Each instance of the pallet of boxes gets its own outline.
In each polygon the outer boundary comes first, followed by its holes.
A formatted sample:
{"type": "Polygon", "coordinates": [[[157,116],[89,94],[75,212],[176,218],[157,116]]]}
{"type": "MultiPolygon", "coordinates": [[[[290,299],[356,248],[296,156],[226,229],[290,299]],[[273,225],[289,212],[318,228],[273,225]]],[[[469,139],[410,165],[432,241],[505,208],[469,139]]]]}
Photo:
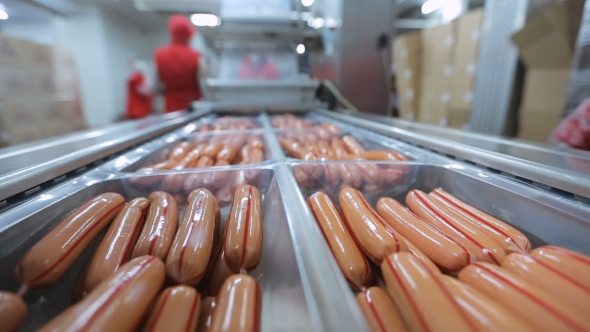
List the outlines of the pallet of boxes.
{"type": "Polygon", "coordinates": [[[479,46],[480,28],[483,14],[483,10],[479,9],[470,12],[460,18],[443,25],[401,35],[394,40],[394,62],[396,69],[396,79],[398,86],[398,94],[400,117],[405,120],[450,127],[461,128],[468,123],[473,93],[473,88],[477,65],[477,53],[479,46]]]}
{"type": "Polygon", "coordinates": [[[519,114],[518,129],[518,138],[526,140],[541,142],[547,142],[551,133],[563,118],[566,102],[568,85],[576,39],[584,3],[584,0],[572,0],[542,7],[532,14],[528,19],[523,29],[512,36],[512,41],[517,47],[520,53],[520,57],[526,68],[525,80],[519,114]]]}
{"type": "Polygon", "coordinates": [[[61,135],[85,129],[85,123],[80,100],[80,92],[75,62],[72,52],[0,34],[0,120],[1,140],[3,145],[13,145],[61,135]]]}

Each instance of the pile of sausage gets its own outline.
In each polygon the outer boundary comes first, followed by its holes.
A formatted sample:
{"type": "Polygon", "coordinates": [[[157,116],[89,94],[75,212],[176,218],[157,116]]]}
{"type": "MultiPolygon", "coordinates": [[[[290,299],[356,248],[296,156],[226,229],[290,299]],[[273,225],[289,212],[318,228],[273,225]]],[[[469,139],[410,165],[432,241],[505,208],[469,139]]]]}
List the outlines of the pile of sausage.
{"type": "Polygon", "coordinates": [[[250,118],[245,117],[241,117],[223,116],[213,121],[212,123],[203,125],[196,130],[196,132],[210,132],[229,131],[227,130],[236,131],[254,129],[259,127],[257,123],[250,118]]]}
{"type": "MultiPolygon", "coordinates": [[[[152,166],[141,168],[136,172],[143,173],[150,173],[154,171],[171,170],[181,171],[179,170],[238,164],[252,164],[264,161],[264,143],[258,134],[233,134],[227,136],[210,138],[207,143],[190,142],[186,141],[177,144],[171,151],[167,160],[152,166]]],[[[135,186],[152,189],[158,188],[164,191],[174,194],[181,193],[188,194],[197,188],[204,187],[214,190],[221,203],[228,203],[231,199],[231,194],[239,185],[250,184],[255,185],[259,179],[261,171],[258,169],[230,172],[225,171],[207,172],[188,174],[179,173],[156,176],[131,178],[130,182],[135,186]]]]}
{"type": "Polygon", "coordinates": [[[373,331],[590,331],[590,257],[560,247],[544,246],[531,251],[530,242],[522,233],[507,224],[439,189],[428,194],[417,190],[410,191],[406,197],[407,208],[393,199],[385,197],[379,200],[375,210],[357,189],[345,188],[339,192],[338,199],[342,214],[326,193],[318,192],[308,197],[308,204],[344,276],[353,290],[358,291],[357,302],[373,331]]]}
{"type": "Polygon", "coordinates": [[[184,214],[180,224],[178,206],[171,194],[160,191],[151,193],[149,199],[137,198],[128,202],[118,193],[105,193],[91,199],[58,224],[26,253],[16,267],[15,276],[22,286],[18,293],[0,292],[0,319],[2,331],[15,331],[26,315],[28,309],[20,297],[31,287],[44,287],[55,284],[103,229],[107,230],[91,258],[80,272],[72,291],[72,298],[75,304],[43,326],[40,331],[75,330],[130,331],[142,326],[144,331],[195,331],[198,325],[198,331],[258,331],[260,326],[261,292],[258,282],[246,273],[257,267],[261,258],[263,241],[261,195],[256,187],[245,185],[237,188],[224,230],[220,232],[221,218],[219,205],[214,195],[206,189],[196,189],[188,197],[184,214]],[[202,300],[195,287],[210,296],[202,300]],[[172,285],[163,290],[165,282],[172,285]]]}

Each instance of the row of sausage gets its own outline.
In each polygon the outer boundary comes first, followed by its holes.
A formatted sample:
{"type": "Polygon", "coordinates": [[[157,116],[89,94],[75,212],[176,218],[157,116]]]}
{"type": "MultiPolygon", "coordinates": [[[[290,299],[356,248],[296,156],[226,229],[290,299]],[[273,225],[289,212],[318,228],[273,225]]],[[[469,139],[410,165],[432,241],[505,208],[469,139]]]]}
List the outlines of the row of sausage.
{"type": "Polygon", "coordinates": [[[197,132],[205,132],[214,133],[222,131],[235,131],[255,129],[260,127],[258,122],[251,117],[231,116],[223,116],[211,121],[211,123],[202,125],[195,130],[197,132]]]}
{"type": "Polygon", "coordinates": [[[587,331],[590,327],[590,257],[562,248],[551,246],[540,247],[532,251],[530,242],[522,233],[509,225],[439,189],[427,194],[417,190],[410,191],[406,197],[407,208],[392,198],[381,198],[374,209],[359,191],[351,188],[344,188],[339,192],[338,199],[342,214],[328,195],[320,191],[309,197],[308,204],[345,278],[353,290],[358,292],[357,301],[373,331],[587,331]]]}
{"type": "Polygon", "coordinates": [[[260,287],[257,281],[248,275],[260,263],[263,241],[261,195],[256,187],[245,185],[237,188],[224,230],[220,232],[221,218],[219,205],[214,195],[206,189],[197,189],[188,196],[182,220],[179,224],[179,209],[173,196],[165,192],[153,192],[148,198],[137,198],[127,202],[121,195],[114,193],[101,194],[88,201],[59,223],[24,255],[16,267],[15,276],[22,286],[17,294],[0,292],[0,322],[7,323],[0,327],[0,331],[13,331],[25,317],[27,310],[21,298],[29,288],[50,286],[60,279],[102,230],[108,228],[93,254],[79,273],[72,291],[72,300],[76,303],[41,329],[45,331],[69,329],[94,330],[131,330],[138,327],[165,282],[180,285],[171,287],[162,292],[144,327],[144,331],[170,331],[172,327],[185,326],[192,332],[198,321],[200,302],[200,294],[193,287],[215,298],[205,300],[202,308],[214,306],[209,323],[212,331],[258,330],[260,310],[260,287]]]}

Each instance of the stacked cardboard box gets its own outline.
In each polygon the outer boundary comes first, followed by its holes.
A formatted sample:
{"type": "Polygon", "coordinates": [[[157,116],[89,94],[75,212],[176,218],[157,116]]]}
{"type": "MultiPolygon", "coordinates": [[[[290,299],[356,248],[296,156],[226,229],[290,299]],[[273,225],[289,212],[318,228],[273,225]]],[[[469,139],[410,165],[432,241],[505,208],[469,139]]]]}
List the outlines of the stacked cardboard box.
{"type": "Polygon", "coordinates": [[[85,125],[80,99],[80,94],[75,63],[73,55],[66,50],[51,47],[3,35],[0,35],[0,122],[2,126],[3,138],[7,138],[10,144],[17,144],[60,135],[84,129],[85,125]]]}
{"type": "Polygon", "coordinates": [[[400,114],[400,118],[411,121],[414,121],[418,116],[420,96],[421,59],[422,43],[420,32],[415,32],[402,35],[394,40],[393,57],[397,73],[396,78],[398,94],[398,99],[400,114]]]}
{"type": "Polygon", "coordinates": [[[451,78],[453,74],[453,65],[456,22],[450,22],[449,24],[433,28],[423,30],[421,33],[422,37],[422,68],[420,106],[418,121],[424,123],[440,125],[446,125],[447,113],[451,98],[451,78]]]}
{"type": "Polygon", "coordinates": [[[451,98],[450,107],[447,114],[448,126],[456,128],[462,128],[468,123],[471,110],[475,77],[477,70],[477,61],[481,26],[483,15],[483,9],[479,9],[470,12],[464,16],[456,20],[457,28],[457,39],[453,62],[453,71],[451,89],[451,98]]]}
{"type": "Polygon", "coordinates": [[[513,35],[512,39],[519,49],[521,58],[527,68],[525,80],[524,92],[519,115],[519,127],[518,138],[542,142],[547,142],[552,131],[562,119],[564,111],[577,30],[572,22],[580,22],[581,11],[572,10],[584,1],[572,0],[564,3],[553,4],[542,8],[531,16],[522,30],[513,35]]]}

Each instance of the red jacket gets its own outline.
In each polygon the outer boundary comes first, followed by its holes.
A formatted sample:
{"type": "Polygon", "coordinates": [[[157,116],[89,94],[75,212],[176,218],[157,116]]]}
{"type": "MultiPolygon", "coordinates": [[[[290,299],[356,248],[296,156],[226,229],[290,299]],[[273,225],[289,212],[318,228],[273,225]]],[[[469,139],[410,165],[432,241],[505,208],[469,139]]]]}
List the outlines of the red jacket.
{"type": "Polygon", "coordinates": [[[145,80],[144,75],[140,72],[133,72],[129,78],[127,84],[127,107],[126,111],[125,118],[130,119],[140,118],[148,116],[150,114],[152,107],[152,98],[151,94],[146,95],[139,92],[139,88],[144,84],[145,80]]]}
{"type": "Polygon", "coordinates": [[[200,53],[190,48],[188,44],[193,33],[194,29],[186,17],[179,15],[174,15],[170,20],[169,27],[171,38],[171,45],[159,48],[155,52],[154,56],[160,81],[165,85],[165,113],[186,109],[191,102],[201,99],[202,95],[197,81],[198,76],[200,53]]]}

